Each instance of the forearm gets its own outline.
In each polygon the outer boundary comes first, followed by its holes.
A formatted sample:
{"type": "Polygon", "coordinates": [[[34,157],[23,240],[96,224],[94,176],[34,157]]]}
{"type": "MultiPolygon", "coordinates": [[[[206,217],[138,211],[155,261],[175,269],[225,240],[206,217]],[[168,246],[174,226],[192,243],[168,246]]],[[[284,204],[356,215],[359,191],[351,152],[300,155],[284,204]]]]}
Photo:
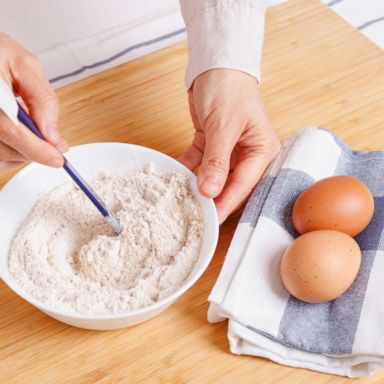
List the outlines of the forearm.
{"type": "Polygon", "coordinates": [[[183,16],[187,27],[188,41],[189,61],[186,73],[186,85],[189,89],[195,78],[202,73],[214,68],[224,68],[240,70],[260,79],[260,69],[264,32],[265,4],[264,0],[180,0],[183,16]]]}

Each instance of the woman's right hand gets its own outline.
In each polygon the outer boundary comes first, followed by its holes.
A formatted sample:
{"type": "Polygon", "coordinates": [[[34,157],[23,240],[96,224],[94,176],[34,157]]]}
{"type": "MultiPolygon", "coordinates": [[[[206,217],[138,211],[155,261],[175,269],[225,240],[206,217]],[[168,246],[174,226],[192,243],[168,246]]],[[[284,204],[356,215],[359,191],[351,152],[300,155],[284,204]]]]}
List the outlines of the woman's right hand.
{"type": "Polygon", "coordinates": [[[68,145],[60,136],[58,126],[59,103],[55,93],[45,76],[41,65],[35,56],[34,56],[9,36],[4,33],[0,32],[0,76],[6,82],[16,95],[20,96],[28,108],[30,114],[47,142],[43,141],[36,136],[23,125],[15,125],[0,109],[0,172],[19,165],[24,162],[33,161],[55,167],[61,167],[64,160],[62,154],[68,149],[68,145]]]}

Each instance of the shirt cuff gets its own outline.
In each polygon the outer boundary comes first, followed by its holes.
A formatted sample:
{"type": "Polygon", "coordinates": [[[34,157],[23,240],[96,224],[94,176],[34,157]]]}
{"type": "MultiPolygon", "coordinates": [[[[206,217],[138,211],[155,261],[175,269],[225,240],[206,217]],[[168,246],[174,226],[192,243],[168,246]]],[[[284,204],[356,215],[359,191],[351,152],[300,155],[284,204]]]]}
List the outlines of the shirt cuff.
{"type": "Polygon", "coordinates": [[[189,90],[195,78],[204,72],[216,68],[223,68],[239,70],[247,73],[260,80],[260,70],[264,32],[265,6],[264,1],[260,0],[181,0],[183,14],[187,29],[189,59],[185,79],[185,84],[189,90]]]}

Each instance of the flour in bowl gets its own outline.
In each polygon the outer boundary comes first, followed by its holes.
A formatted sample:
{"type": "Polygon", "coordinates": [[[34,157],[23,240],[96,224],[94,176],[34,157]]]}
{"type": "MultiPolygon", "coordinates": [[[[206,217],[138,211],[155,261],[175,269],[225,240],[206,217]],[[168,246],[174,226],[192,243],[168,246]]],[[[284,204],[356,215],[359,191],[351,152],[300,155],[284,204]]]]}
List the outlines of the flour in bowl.
{"type": "Polygon", "coordinates": [[[161,173],[153,171],[150,166],[144,169],[118,175],[102,174],[90,184],[113,210],[123,227],[122,234],[116,236],[97,210],[81,191],[71,182],[57,187],[43,196],[35,205],[13,239],[9,255],[9,270],[21,288],[43,303],[55,308],[87,314],[114,313],[139,309],[161,300],[176,291],[189,276],[199,256],[203,235],[203,219],[201,207],[191,191],[188,176],[181,172],[161,173]]]}

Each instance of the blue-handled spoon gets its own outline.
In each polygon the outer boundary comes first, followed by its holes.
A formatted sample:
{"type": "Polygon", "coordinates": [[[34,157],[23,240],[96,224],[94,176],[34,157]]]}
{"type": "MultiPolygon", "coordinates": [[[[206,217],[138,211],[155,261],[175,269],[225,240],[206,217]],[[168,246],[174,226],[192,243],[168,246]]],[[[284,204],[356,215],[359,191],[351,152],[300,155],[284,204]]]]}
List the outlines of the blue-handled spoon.
{"type": "MultiPolygon", "coordinates": [[[[92,188],[75,169],[68,160],[64,156],[64,163],[63,168],[69,175],[73,180],[86,195],[91,201],[103,216],[108,223],[110,224],[116,233],[116,234],[120,234],[122,230],[121,226],[117,219],[112,212],[92,188]]],[[[41,139],[45,140],[41,133],[32,119],[17,101],[18,109],[17,116],[19,121],[21,122],[28,128],[37,136],[41,139]]]]}

